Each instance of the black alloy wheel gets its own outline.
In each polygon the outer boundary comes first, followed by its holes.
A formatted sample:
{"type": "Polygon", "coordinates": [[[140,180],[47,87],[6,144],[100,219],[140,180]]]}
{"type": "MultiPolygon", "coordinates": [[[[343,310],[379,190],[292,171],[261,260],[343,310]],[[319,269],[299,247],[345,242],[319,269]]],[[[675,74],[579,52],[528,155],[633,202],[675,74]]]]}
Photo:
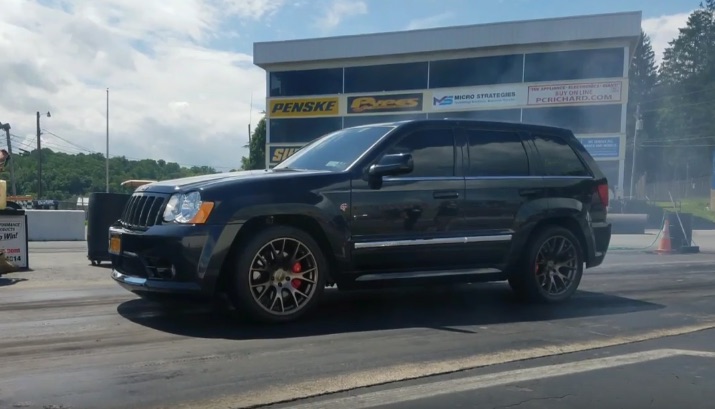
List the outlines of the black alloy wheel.
{"type": "Polygon", "coordinates": [[[510,275],[509,282],[513,290],[522,298],[539,302],[559,302],[570,298],[577,290],[583,274],[584,265],[583,250],[579,241],[572,232],[567,229],[556,226],[549,226],[537,233],[527,248],[519,268],[510,275]]]}
{"type": "Polygon", "coordinates": [[[236,261],[236,268],[229,294],[232,303],[239,312],[246,312],[249,318],[261,322],[272,323],[292,321],[302,316],[314,308],[324,291],[327,265],[324,255],[320,247],[309,234],[299,229],[288,226],[272,226],[261,231],[245,244],[236,261]]]}

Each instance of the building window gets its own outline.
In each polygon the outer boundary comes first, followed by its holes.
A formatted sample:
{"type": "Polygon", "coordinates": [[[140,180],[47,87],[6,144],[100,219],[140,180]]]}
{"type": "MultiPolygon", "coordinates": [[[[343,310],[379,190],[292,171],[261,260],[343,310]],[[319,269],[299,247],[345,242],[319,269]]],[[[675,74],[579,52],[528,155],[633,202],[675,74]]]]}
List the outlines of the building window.
{"type": "Polygon", "coordinates": [[[544,165],[543,174],[547,176],[588,176],[589,174],[584,165],[570,146],[561,138],[549,135],[544,135],[533,133],[534,142],[544,165]]]}
{"type": "Polygon", "coordinates": [[[524,109],[522,122],[532,124],[552,126],[566,128],[577,134],[582,133],[616,133],[621,132],[621,122],[622,104],[615,104],[613,105],[571,106],[563,107],[537,108],[524,109]]]}
{"type": "Polygon", "coordinates": [[[350,116],[346,116],[344,119],[344,127],[347,128],[355,126],[365,125],[379,123],[397,122],[398,121],[421,119],[426,119],[426,114],[401,114],[399,115],[372,115],[350,116]]]}
{"type": "Polygon", "coordinates": [[[279,119],[269,119],[269,143],[305,143],[331,132],[341,129],[342,123],[341,117],[328,117],[326,118],[301,118],[279,119]]]}
{"type": "Polygon", "coordinates": [[[624,48],[609,48],[605,49],[582,50],[526,54],[525,63],[524,82],[575,80],[597,78],[623,77],[624,59],[624,48]]]}
{"type": "Polygon", "coordinates": [[[428,68],[428,62],[418,62],[416,63],[406,63],[382,65],[350,67],[345,68],[345,93],[377,92],[419,89],[427,88],[428,68]]]}
{"type": "Polygon", "coordinates": [[[468,119],[488,121],[516,122],[520,122],[521,114],[521,109],[509,109],[507,110],[488,110],[466,111],[451,112],[429,113],[429,119],[445,119],[449,118],[460,119],[468,119]]]}
{"type": "Polygon", "coordinates": [[[513,132],[503,132],[487,130],[466,129],[469,147],[469,167],[467,171],[467,176],[485,177],[494,176],[529,176],[529,163],[526,151],[518,134],[513,132]]]}
{"type": "Polygon", "coordinates": [[[496,84],[515,83],[522,83],[523,54],[514,55],[494,56],[463,59],[433,61],[430,63],[429,88],[473,86],[496,84]]]}
{"type": "Polygon", "coordinates": [[[451,129],[437,129],[426,129],[413,132],[404,137],[387,151],[386,154],[407,153],[412,153],[414,170],[404,176],[409,177],[450,177],[455,175],[455,160],[454,137],[451,129]]]}
{"type": "Polygon", "coordinates": [[[342,93],[342,85],[343,75],[342,68],[332,68],[328,69],[321,69],[294,71],[270,72],[270,97],[276,97],[299,96],[312,95],[337,94],[342,93]]]}

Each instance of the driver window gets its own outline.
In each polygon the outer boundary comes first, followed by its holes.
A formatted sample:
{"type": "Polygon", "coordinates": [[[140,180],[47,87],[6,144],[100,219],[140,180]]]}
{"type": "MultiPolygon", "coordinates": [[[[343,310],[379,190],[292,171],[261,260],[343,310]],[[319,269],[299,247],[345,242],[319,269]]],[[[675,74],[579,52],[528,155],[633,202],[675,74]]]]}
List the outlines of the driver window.
{"type": "Polygon", "coordinates": [[[414,166],[414,170],[408,174],[404,175],[406,177],[450,177],[455,175],[455,157],[454,136],[451,129],[426,129],[411,133],[403,138],[395,145],[388,150],[387,154],[408,153],[412,154],[414,166]]]}

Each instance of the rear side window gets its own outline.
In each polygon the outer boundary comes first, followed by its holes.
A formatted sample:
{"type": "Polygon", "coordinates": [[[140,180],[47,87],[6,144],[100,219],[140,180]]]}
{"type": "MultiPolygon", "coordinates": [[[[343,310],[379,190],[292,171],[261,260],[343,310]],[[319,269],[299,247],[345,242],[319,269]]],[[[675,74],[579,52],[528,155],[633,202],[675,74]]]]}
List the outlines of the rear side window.
{"type": "Polygon", "coordinates": [[[534,142],[543,162],[544,168],[544,174],[548,176],[590,176],[589,172],[573,150],[565,140],[555,136],[534,134],[534,142]]]}
{"type": "Polygon", "coordinates": [[[479,177],[508,176],[529,176],[529,164],[527,154],[519,134],[514,132],[508,132],[487,130],[467,129],[466,133],[469,146],[469,153],[470,161],[466,176],[479,177]]]}

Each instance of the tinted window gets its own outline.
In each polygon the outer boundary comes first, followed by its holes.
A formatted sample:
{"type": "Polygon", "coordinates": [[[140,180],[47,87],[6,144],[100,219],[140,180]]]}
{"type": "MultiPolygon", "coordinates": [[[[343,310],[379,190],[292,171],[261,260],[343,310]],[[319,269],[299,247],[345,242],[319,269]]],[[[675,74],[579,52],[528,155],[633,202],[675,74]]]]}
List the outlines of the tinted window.
{"type": "Polygon", "coordinates": [[[621,132],[621,123],[622,105],[617,104],[613,105],[579,106],[523,109],[523,122],[526,123],[560,127],[569,129],[575,133],[600,133],[621,132]]]}
{"type": "Polygon", "coordinates": [[[480,130],[466,130],[469,146],[469,155],[470,161],[467,176],[529,176],[529,166],[527,154],[518,133],[480,130]]]}
{"type": "Polygon", "coordinates": [[[372,66],[350,67],[345,68],[345,93],[374,92],[420,89],[427,88],[428,68],[427,62],[393,64],[372,66]]]}
{"type": "Polygon", "coordinates": [[[428,117],[431,119],[443,119],[447,118],[464,119],[469,119],[491,121],[516,122],[520,122],[521,116],[521,109],[509,109],[507,110],[481,110],[469,111],[449,112],[429,113],[428,117]]]}
{"type": "Polygon", "coordinates": [[[269,133],[269,141],[272,143],[300,143],[307,142],[331,132],[342,128],[342,119],[339,117],[329,117],[325,118],[300,118],[268,119],[269,133]]]}
{"type": "Polygon", "coordinates": [[[342,68],[334,68],[330,69],[322,69],[294,71],[270,72],[270,97],[285,96],[299,96],[310,95],[333,94],[342,93],[342,85],[343,77],[342,68]]]}
{"type": "Polygon", "coordinates": [[[548,135],[538,135],[534,134],[534,141],[544,164],[544,174],[548,176],[589,176],[588,172],[573,150],[563,139],[548,135]]]}
{"type": "Polygon", "coordinates": [[[371,124],[392,122],[416,119],[426,119],[426,114],[401,114],[397,115],[374,115],[348,116],[344,118],[344,128],[355,126],[371,124]]]}
{"type": "Polygon", "coordinates": [[[404,176],[413,177],[447,177],[455,175],[455,161],[454,138],[452,131],[448,129],[427,129],[414,132],[401,139],[397,144],[389,149],[387,153],[411,153],[413,157],[414,171],[404,176]]]}
{"type": "Polygon", "coordinates": [[[622,77],[624,65],[624,48],[610,48],[607,49],[583,50],[526,54],[524,78],[525,82],[572,80],[595,78],[601,78],[622,77]]]}
{"type": "Polygon", "coordinates": [[[343,171],[354,162],[370,147],[394,127],[380,126],[382,127],[370,127],[346,129],[332,133],[312,142],[279,164],[273,169],[301,169],[339,171],[343,171]]]}
{"type": "Polygon", "coordinates": [[[507,55],[505,56],[494,56],[464,59],[434,61],[430,62],[429,88],[468,86],[513,83],[522,83],[523,55],[507,55]]]}

